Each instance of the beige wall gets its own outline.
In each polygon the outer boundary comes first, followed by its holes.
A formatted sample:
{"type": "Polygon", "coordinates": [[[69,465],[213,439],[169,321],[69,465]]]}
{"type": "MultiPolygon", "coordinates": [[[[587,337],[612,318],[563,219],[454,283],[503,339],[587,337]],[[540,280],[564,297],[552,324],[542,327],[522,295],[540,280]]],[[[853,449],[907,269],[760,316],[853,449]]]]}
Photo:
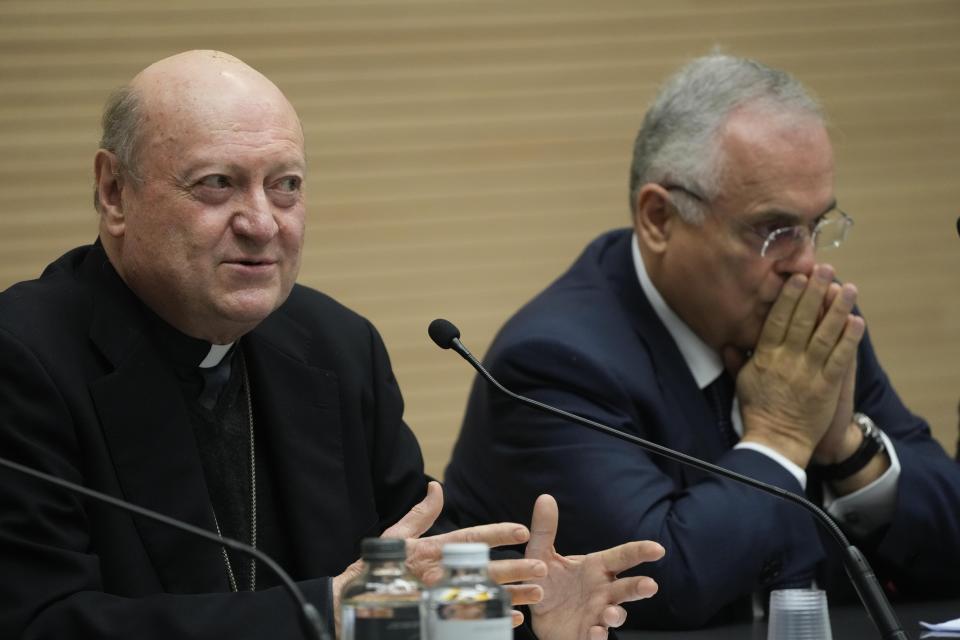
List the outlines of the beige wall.
{"type": "Polygon", "coordinates": [[[798,3],[735,0],[482,2],[385,0],[325,2],[303,0],[174,2],[9,0],[0,3],[0,287],[34,276],[60,252],[95,238],[95,219],[90,202],[91,170],[100,107],[107,92],[159,57],[188,48],[221,48],[237,54],[274,79],[298,107],[307,129],[310,161],[310,224],[301,282],[323,289],[370,317],[383,332],[408,402],[407,417],[423,444],[429,471],[441,474],[459,424],[470,374],[462,362],[432,346],[424,331],[432,317],[454,319],[474,351],[482,354],[503,319],[562,270],[592,236],[627,221],[625,185],[632,137],[659,81],[684,61],[715,46],[792,70],[821,96],[832,118],[838,157],[838,198],[857,221],[848,246],[832,258],[843,276],[859,285],[864,310],[884,364],[909,406],[929,419],[941,441],[952,447],[956,437],[960,342],[955,326],[960,316],[960,243],[954,230],[960,193],[960,2],[912,0],[822,1],[798,3]]]}

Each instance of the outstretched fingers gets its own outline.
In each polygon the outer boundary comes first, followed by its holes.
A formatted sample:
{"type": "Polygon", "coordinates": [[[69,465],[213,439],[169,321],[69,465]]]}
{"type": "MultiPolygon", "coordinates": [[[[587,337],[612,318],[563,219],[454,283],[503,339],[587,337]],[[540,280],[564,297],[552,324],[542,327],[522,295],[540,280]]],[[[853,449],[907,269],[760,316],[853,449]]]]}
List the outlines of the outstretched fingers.
{"type": "Polygon", "coordinates": [[[537,604],[543,600],[544,590],[542,586],[534,584],[519,584],[517,585],[506,585],[504,588],[510,593],[512,606],[531,605],[537,604]]]}
{"type": "Polygon", "coordinates": [[[665,555],[665,549],[658,543],[646,540],[629,542],[598,552],[604,569],[611,574],[618,574],[642,563],[657,561],[665,555]]]}
{"type": "Polygon", "coordinates": [[[653,579],[646,576],[632,576],[630,577],[620,578],[611,583],[609,587],[609,601],[618,604],[635,601],[651,597],[657,593],[658,589],[658,585],[653,579]]]}
{"type": "Polygon", "coordinates": [[[524,543],[530,538],[530,532],[525,526],[515,523],[494,523],[469,527],[433,536],[429,539],[434,541],[442,548],[442,544],[457,543],[472,543],[481,542],[487,544],[490,548],[524,543]]]}
{"type": "MultiPolygon", "coordinates": [[[[626,612],[620,604],[652,597],[658,590],[658,585],[652,578],[645,576],[630,576],[614,579],[606,588],[606,600],[608,604],[601,614],[601,623],[607,627],[618,627],[626,620],[626,612]]],[[[606,572],[614,575],[627,570],[641,563],[659,560],[664,556],[666,550],[660,545],[651,541],[634,541],[600,552],[600,559],[606,572]]]]}
{"type": "Polygon", "coordinates": [[[395,524],[385,530],[380,536],[386,538],[417,538],[427,531],[433,524],[443,509],[443,494],[441,486],[437,481],[428,482],[427,494],[423,500],[417,504],[395,524]]]}
{"type": "Polygon", "coordinates": [[[608,606],[601,615],[601,624],[592,626],[588,629],[587,636],[588,640],[606,640],[609,636],[608,629],[613,628],[618,628],[623,625],[627,618],[627,612],[623,607],[617,606],[608,606]]]}
{"type": "Polygon", "coordinates": [[[627,612],[622,606],[616,605],[613,605],[606,607],[601,616],[601,621],[606,627],[617,628],[623,625],[627,618],[627,612]]]}
{"type": "Polygon", "coordinates": [[[525,557],[546,560],[550,559],[554,551],[554,544],[558,528],[559,510],[555,499],[546,493],[537,498],[533,511],[530,530],[530,539],[526,547],[525,557]]]}
{"type": "Polygon", "coordinates": [[[507,559],[491,561],[489,565],[489,576],[498,583],[503,584],[534,580],[545,577],[548,571],[545,563],[538,559],[507,559]]]}

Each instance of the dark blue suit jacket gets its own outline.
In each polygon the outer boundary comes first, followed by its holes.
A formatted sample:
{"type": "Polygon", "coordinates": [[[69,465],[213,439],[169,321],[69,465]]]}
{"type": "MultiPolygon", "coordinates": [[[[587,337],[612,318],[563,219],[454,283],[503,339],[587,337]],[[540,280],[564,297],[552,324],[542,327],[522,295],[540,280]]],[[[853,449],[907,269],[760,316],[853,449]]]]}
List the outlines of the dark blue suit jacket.
{"type": "MultiPolygon", "coordinates": [[[[558,499],[561,517],[557,547],[562,554],[583,553],[638,539],[655,539],[667,547],[666,559],[639,571],[657,579],[661,592],[650,600],[632,605],[628,625],[637,627],[692,627],[740,609],[751,592],[818,568],[821,584],[844,583],[828,557],[836,555],[806,512],[746,487],[712,477],[647,453],[627,443],[534,411],[502,396],[478,379],[473,387],[461,433],[446,474],[446,498],[466,521],[525,520],[538,493],[550,492],[558,499]]],[[[795,492],[802,491],[794,476],[768,457],[755,451],[730,449],[723,444],[706,402],[669,333],[642,293],[630,255],[631,230],[610,231],[590,244],[571,269],[519,311],[499,332],[485,359],[493,374],[514,391],[795,492]]],[[[956,590],[960,577],[960,469],[931,437],[926,423],[903,407],[865,337],[859,351],[856,405],[891,437],[902,464],[895,519],[871,540],[858,541],[885,580],[893,580],[898,589],[922,592],[956,590]]]]}

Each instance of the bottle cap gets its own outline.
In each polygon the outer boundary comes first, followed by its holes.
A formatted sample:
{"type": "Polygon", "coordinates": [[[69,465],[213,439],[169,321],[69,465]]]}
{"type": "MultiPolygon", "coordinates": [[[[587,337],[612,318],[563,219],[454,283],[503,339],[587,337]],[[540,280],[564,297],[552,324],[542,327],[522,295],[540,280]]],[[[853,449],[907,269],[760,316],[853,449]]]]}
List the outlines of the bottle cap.
{"type": "Polygon", "coordinates": [[[404,539],[390,538],[364,538],[361,544],[361,555],[364,560],[398,560],[402,561],[406,559],[406,548],[404,539]]]}
{"type": "Polygon", "coordinates": [[[486,566],[489,561],[489,548],[487,544],[483,543],[452,543],[443,545],[443,561],[444,565],[452,567],[469,567],[486,566]]]}

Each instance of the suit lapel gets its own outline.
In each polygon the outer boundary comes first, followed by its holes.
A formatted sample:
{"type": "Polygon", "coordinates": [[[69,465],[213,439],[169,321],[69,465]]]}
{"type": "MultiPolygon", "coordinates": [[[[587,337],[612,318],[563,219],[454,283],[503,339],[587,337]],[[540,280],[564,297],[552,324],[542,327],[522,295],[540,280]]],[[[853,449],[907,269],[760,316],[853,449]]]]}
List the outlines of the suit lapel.
{"type": "MultiPolygon", "coordinates": [[[[209,496],[187,410],[175,375],[142,331],[146,321],[140,304],[108,264],[102,252],[92,252],[97,264],[85,265],[87,274],[97,279],[90,338],[115,368],[112,372],[89,385],[124,498],[131,502],[209,530],[215,530],[209,496]]],[[[223,591],[228,589],[224,565],[217,547],[171,528],[142,518],[134,518],[136,528],[165,590],[172,593],[223,591]]]]}
{"type": "MultiPolygon", "coordinates": [[[[667,445],[708,460],[715,460],[727,450],[727,445],[721,441],[719,430],[711,428],[715,420],[703,392],[699,388],[674,340],[644,294],[637,277],[631,254],[632,233],[627,232],[618,238],[601,258],[601,268],[619,299],[620,305],[638,337],[646,346],[652,360],[659,386],[659,394],[664,400],[665,431],[662,435],[667,445]]],[[[681,473],[688,478],[699,473],[683,466],[681,473]]]]}
{"type": "Polygon", "coordinates": [[[244,339],[245,353],[248,359],[258,433],[267,436],[273,462],[271,470],[282,505],[283,540],[290,546],[287,554],[297,579],[339,573],[344,568],[334,559],[355,557],[356,549],[346,543],[355,538],[353,530],[346,533],[340,530],[349,524],[349,493],[345,478],[338,381],[336,374],[308,364],[311,344],[307,332],[280,309],[244,339]]]}

